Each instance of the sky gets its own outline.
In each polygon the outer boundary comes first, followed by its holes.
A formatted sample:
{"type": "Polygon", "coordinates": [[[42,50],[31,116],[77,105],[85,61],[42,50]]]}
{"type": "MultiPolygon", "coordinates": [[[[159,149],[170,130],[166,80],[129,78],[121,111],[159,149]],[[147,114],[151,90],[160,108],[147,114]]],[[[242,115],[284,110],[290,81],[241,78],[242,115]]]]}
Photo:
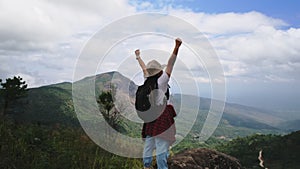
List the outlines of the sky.
{"type": "MultiPolygon", "coordinates": [[[[226,80],[226,101],[284,112],[293,111],[300,111],[300,44],[300,1],[294,0],[245,0],[241,1],[235,0],[212,0],[208,1],[200,0],[178,0],[169,1],[155,0],[151,1],[131,0],[111,0],[103,1],[89,0],[85,1],[75,0],[62,0],[58,1],[42,0],[29,0],[25,1],[9,0],[0,0],[0,78],[4,79],[18,75],[24,78],[30,87],[37,87],[67,81],[72,82],[77,59],[84,46],[93,35],[102,28],[123,17],[148,12],[157,12],[178,17],[195,26],[208,40],[214,49],[222,66],[226,80]]],[[[144,35],[137,41],[126,41],[118,46],[118,50],[115,54],[121,57],[121,55],[128,56],[137,48],[143,50],[159,48],[168,51],[172,48],[172,43],[168,39],[144,35]],[[157,45],[150,45],[157,41],[157,45]]],[[[115,60],[111,57],[101,69],[101,71],[109,71],[114,69],[120,59],[115,60]]],[[[205,76],[200,73],[197,82],[204,87],[209,82],[205,76]]],[[[194,72],[202,72],[201,67],[195,66],[194,72]]],[[[188,51],[183,50],[181,55],[189,55],[188,51]]],[[[135,23],[139,26],[144,23],[135,23]]]]}

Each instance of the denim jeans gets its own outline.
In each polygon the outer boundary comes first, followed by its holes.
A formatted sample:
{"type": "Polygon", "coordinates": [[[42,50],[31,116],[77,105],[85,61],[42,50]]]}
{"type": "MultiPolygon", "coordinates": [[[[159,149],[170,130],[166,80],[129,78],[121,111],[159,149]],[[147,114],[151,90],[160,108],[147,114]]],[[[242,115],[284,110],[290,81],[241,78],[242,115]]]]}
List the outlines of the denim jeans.
{"type": "Polygon", "coordinates": [[[168,169],[167,160],[167,159],[169,155],[169,143],[168,141],[161,138],[148,136],[145,138],[145,142],[143,154],[143,161],[144,167],[151,167],[152,162],[153,150],[156,149],[156,157],[157,165],[158,169],[168,169]]]}

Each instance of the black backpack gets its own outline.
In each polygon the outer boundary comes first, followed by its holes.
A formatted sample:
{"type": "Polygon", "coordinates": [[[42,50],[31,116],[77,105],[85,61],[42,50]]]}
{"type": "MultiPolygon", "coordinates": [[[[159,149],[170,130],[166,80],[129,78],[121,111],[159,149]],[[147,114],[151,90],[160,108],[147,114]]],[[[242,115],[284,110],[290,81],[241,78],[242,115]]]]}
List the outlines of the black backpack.
{"type": "Polygon", "coordinates": [[[156,76],[149,77],[146,79],[143,85],[139,86],[136,92],[135,108],[136,108],[138,116],[143,120],[143,121],[148,122],[154,121],[164,108],[166,104],[166,100],[170,99],[169,98],[169,85],[167,91],[165,94],[166,95],[165,104],[161,106],[156,106],[154,98],[155,98],[155,92],[150,92],[158,88],[158,83],[157,81],[160,76],[161,75],[154,75],[156,76]]]}

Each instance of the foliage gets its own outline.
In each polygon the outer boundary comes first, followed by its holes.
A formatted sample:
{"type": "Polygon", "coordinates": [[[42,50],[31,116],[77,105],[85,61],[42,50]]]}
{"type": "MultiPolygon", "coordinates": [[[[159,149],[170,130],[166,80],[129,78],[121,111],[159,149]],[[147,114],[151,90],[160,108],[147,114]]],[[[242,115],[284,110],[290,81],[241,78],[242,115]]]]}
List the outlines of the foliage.
{"type": "Polygon", "coordinates": [[[121,127],[120,124],[120,118],[121,116],[119,111],[115,108],[113,96],[113,90],[109,90],[107,91],[103,91],[99,96],[97,100],[97,101],[100,106],[100,111],[102,114],[104,118],[108,123],[111,126],[116,129],[121,127]]]}
{"type": "Polygon", "coordinates": [[[182,141],[173,148],[172,149],[172,150],[175,154],[184,150],[196,148],[212,148],[212,149],[216,146],[222,143],[227,142],[226,140],[219,139],[215,137],[210,137],[208,140],[204,141],[200,141],[199,138],[194,137],[193,138],[191,134],[188,134],[182,141]]]}
{"type": "Polygon", "coordinates": [[[17,125],[2,119],[0,122],[0,169],[7,169],[19,168],[30,169],[40,169],[44,168],[51,169],[82,169],[91,168],[116,169],[114,168],[135,169],[142,168],[142,163],[141,159],[133,159],[116,156],[102,149],[92,142],[86,134],[79,128],[63,127],[59,125],[54,126],[32,125],[34,124],[21,125],[17,125]]]}
{"type": "Polygon", "coordinates": [[[300,131],[284,136],[276,135],[258,135],[258,134],[241,138],[237,138],[227,143],[220,145],[216,147],[218,150],[238,158],[241,161],[242,165],[248,168],[258,168],[259,161],[258,158],[258,154],[260,150],[263,150],[263,155],[265,163],[265,167],[275,169],[283,168],[288,169],[298,168],[300,164],[298,158],[300,155],[300,144],[299,146],[300,138],[300,131]]]}
{"type": "MultiPolygon", "coordinates": [[[[29,122],[45,124],[49,124],[62,123],[75,126],[79,126],[74,109],[72,99],[72,84],[66,82],[37,88],[33,88],[28,91],[27,97],[22,98],[21,101],[27,104],[21,106],[17,105],[13,108],[18,112],[23,112],[25,113],[20,113],[16,116],[14,118],[22,122],[29,122]]],[[[231,118],[226,120],[222,119],[219,126],[213,135],[219,137],[224,136],[228,139],[236,138],[238,136],[245,136],[257,133],[274,133],[275,129],[254,129],[257,123],[251,123],[250,127],[236,126],[232,125],[231,118]]],[[[99,95],[104,91],[112,90],[112,95],[114,92],[114,87],[118,87],[118,91],[128,91],[128,87],[129,79],[127,79],[122,75],[115,72],[105,73],[97,76],[95,80],[95,89],[96,99],[98,100],[99,95]],[[111,82],[112,76],[114,76],[114,83],[111,82]]],[[[209,104],[208,100],[202,99],[201,102],[201,107],[200,111],[191,133],[194,135],[199,135],[207,116],[208,112],[209,104]]],[[[192,119],[189,115],[191,110],[182,109],[180,113],[183,113],[185,117],[181,123],[177,123],[177,128],[185,128],[185,126],[190,126],[190,121],[184,119],[192,119]],[[179,126],[181,124],[184,126],[179,126]]],[[[127,129],[127,128],[136,130],[138,126],[126,119],[122,115],[119,119],[120,125],[127,129]],[[130,126],[134,125],[134,127],[130,126]]],[[[81,84],[84,88],[88,82],[96,77],[90,77],[74,83],[81,84]]],[[[188,96],[189,104],[193,105],[193,101],[199,100],[192,97],[193,96],[188,96]]],[[[174,106],[180,106],[180,98],[174,98],[174,106]]],[[[112,107],[110,114],[115,113],[119,113],[112,107]]],[[[89,111],[88,105],[85,105],[85,111],[89,111]]],[[[140,135],[140,130],[132,132],[139,132],[133,135],[140,135]]],[[[117,110],[121,113],[123,113],[119,106],[117,110]]],[[[134,89],[128,93],[134,93],[134,89]]],[[[104,108],[103,107],[102,112],[106,113],[104,108]]],[[[127,102],[129,106],[131,103],[127,102]]],[[[175,110],[180,109],[179,107],[175,110]]]]}
{"type": "MultiPolygon", "coordinates": [[[[63,83],[31,89],[27,92],[27,96],[19,99],[27,104],[21,107],[16,100],[11,103],[15,105],[14,110],[26,112],[14,117],[15,120],[25,124],[22,125],[2,120],[0,124],[0,168],[90,168],[142,168],[142,163],[140,159],[132,159],[122,158],[107,152],[100,148],[91,141],[79,127],[72,101],[72,83],[63,83]]],[[[208,109],[201,109],[193,128],[188,136],[173,148],[171,153],[176,153],[185,149],[202,147],[215,148],[221,151],[238,158],[246,166],[250,168],[258,167],[257,153],[263,148],[266,164],[270,168],[291,168],[294,166],[300,166],[295,159],[299,156],[300,148],[296,146],[299,141],[299,136],[290,137],[271,135],[262,135],[246,136],[255,133],[277,133],[273,128],[253,128],[259,124],[254,121],[247,121],[247,126],[245,126],[244,119],[235,118],[234,116],[227,116],[221,120],[219,125],[214,134],[209,140],[202,142],[197,139],[200,135],[199,133],[208,114],[208,109]],[[229,142],[233,138],[238,136],[245,137],[235,139],[229,142]]],[[[122,128],[122,133],[132,137],[140,137],[140,133],[142,124],[136,123],[124,118],[120,114],[122,110],[117,111],[113,102],[114,96],[114,91],[110,90],[111,86],[104,77],[96,79],[97,85],[96,94],[100,109],[108,123],[113,127],[118,129],[122,128]],[[100,92],[103,88],[109,91],[100,92]]],[[[189,126],[191,122],[185,119],[182,123],[183,126],[189,126]]],[[[189,110],[183,110],[185,117],[189,116],[189,110]]],[[[175,126],[180,129],[182,126],[175,126]]],[[[182,104],[176,103],[175,106],[182,104]]]]}
{"type": "Polygon", "coordinates": [[[23,113],[19,113],[13,117],[15,120],[21,123],[37,123],[49,125],[53,125],[59,123],[68,125],[73,126],[80,126],[76,116],[73,105],[71,91],[71,83],[65,83],[60,86],[56,85],[47,86],[36,88],[31,89],[27,92],[27,96],[20,99],[22,102],[27,103],[22,106],[17,104],[14,109],[19,112],[25,112],[23,113]],[[67,87],[69,89],[63,89],[67,87]]]}
{"type": "Polygon", "coordinates": [[[3,96],[4,100],[4,107],[2,113],[2,114],[6,114],[8,113],[8,109],[11,104],[22,97],[23,97],[26,95],[27,89],[27,85],[25,81],[22,81],[22,79],[19,75],[18,77],[14,76],[13,78],[7,78],[5,83],[2,83],[2,79],[0,82],[2,87],[1,92],[3,96]]]}

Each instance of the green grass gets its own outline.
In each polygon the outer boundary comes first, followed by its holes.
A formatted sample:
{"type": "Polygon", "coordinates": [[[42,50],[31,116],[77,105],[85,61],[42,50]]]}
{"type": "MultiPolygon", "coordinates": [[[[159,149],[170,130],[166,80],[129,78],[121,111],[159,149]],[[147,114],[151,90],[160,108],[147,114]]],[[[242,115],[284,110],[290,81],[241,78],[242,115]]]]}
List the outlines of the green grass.
{"type": "Polygon", "coordinates": [[[0,124],[0,169],[7,169],[21,168],[28,169],[56,169],[60,168],[65,169],[91,169],[100,168],[107,169],[122,168],[127,169],[142,168],[142,163],[141,159],[133,159],[121,157],[118,156],[105,151],[91,141],[80,128],[57,126],[42,126],[29,124],[18,125],[1,119],[0,124]]]}

